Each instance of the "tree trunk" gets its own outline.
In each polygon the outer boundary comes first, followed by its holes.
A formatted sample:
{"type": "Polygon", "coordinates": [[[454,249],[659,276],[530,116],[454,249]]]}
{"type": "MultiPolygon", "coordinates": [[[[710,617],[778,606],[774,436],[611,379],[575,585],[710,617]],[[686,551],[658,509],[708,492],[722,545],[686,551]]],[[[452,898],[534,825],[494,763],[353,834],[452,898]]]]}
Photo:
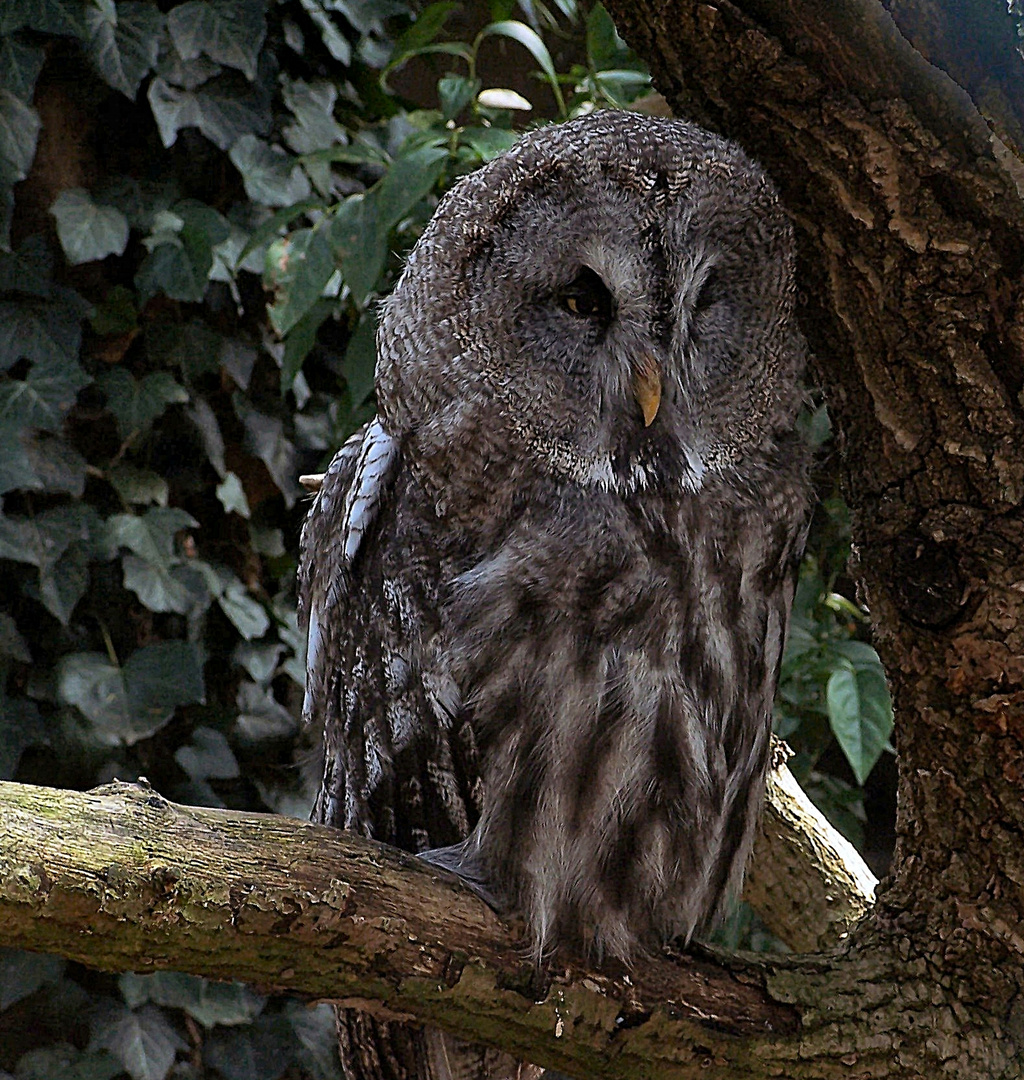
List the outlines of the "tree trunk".
{"type": "MultiPolygon", "coordinates": [[[[856,567],[894,694],[900,779],[896,854],[877,907],[824,980],[820,1011],[802,1014],[808,1054],[849,1057],[850,1075],[1007,1077],[1024,1075],[1024,427],[1022,419],[1024,376],[1024,168],[1020,155],[1023,67],[1007,5],[987,0],[966,5],[930,0],[891,4],[908,35],[920,37],[928,63],[877,0],[709,3],[607,0],[624,38],[652,65],[655,83],[676,111],[735,138],[775,176],[796,227],[801,255],[802,317],[843,452],[847,498],[853,510],[856,567]],[[983,100],[973,101],[956,77],[983,100]]],[[[821,1075],[805,1060],[792,1075],[821,1075]]]]}

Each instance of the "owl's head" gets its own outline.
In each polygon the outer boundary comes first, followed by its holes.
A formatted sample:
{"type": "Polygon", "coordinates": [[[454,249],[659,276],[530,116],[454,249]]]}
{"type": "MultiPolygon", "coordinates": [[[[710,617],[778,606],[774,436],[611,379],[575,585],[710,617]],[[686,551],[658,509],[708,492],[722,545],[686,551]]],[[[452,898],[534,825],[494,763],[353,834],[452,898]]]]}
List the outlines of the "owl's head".
{"type": "Polygon", "coordinates": [[[525,135],[513,149],[461,181],[447,194],[417,245],[382,315],[377,372],[379,410],[392,433],[411,443],[426,475],[551,473],[580,485],[627,492],[641,487],[699,489],[709,473],[737,468],[748,455],[770,451],[781,432],[791,429],[801,398],[799,380],[807,351],[793,318],[793,240],[774,186],[736,145],[690,124],[624,112],[603,112],[525,135]]]}

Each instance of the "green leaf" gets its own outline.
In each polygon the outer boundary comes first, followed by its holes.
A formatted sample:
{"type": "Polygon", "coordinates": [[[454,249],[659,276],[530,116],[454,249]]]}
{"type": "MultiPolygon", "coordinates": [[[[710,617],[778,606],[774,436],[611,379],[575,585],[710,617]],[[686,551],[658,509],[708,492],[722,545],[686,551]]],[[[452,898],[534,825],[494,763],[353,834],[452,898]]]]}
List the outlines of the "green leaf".
{"type": "Polygon", "coordinates": [[[334,256],[339,265],[343,280],[350,290],[355,304],[362,306],[382,275],[387,257],[387,230],[379,229],[375,192],[348,197],[338,208],[330,225],[330,241],[334,256]]]}
{"type": "Polygon", "coordinates": [[[255,80],[259,53],[266,35],[265,0],[190,0],[171,9],[167,17],[168,30],[177,51],[184,60],[193,60],[203,53],[223,65],[241,70],[250,81],[255,80]]]}
{"type": "MultiPolygon", "coordinates": [[[[58,1042],[23,1054],[18,1060],[15,1072],[17,1080],[109,1080],[124,1073],[121,1064],[105,1051],[93,1053],[80,1051],[73,1045],[63,1042],[58,1042]]],[[[59,990],[78,985],[66,980],[57,984],[59,990]]],[[[86,996],[82,989],[81,996],[86,996]]]]}
{"type": "Polygon", "coordinates": [[[624,44],[618,34],[611,18],[602,4],[597,2],[590,11],[586,20],[586,44],[588,60],[592,68],[599,72],[617,65],[621,61],[624,44]]]}
{"type": "Polygon", "coordinates": [[[114,207],[97,205],[83,188],[63,190],[49,210],[56,220],[58,237],[69,262],[74,265],[102,259],[111,254],[122,255],[128,242],[129,228],[127,218],[114,207]]]}
{"type": "MultiPolygon", "coordinates": [[[[9,657],[24,663],[31,663],[32,658],[27,645],[17,628],[17,624],[12,616],[5,612],[0,611],[0,657],[9,657]]],[[[3,692],[0,687],[0,696],[3,692]]],[[[7,713],[3,713],[4,719],[7,713]]]]}
{"type": "Polygon", "coordinates": [[[226,513],[234,512],[247,519],[250,517],[250,511],[243,487],[239,478],[234,472],[228,472],[224,479],[216,488],[216,493],[219,500],[226,513]]]}
{"type": "Polygon", "coordinates": [[[78,451],[63,438],[35,428],[22,426],[17,416],[9,415],[0,424],[0,495],[12,490],[27,490],[69,494],[77,498],[84,492],[87,463],[78,451]]]}
{"type": "Polygon", "coordinates": [[[0,743],[0,779],[13,781],[24,751],[30,747],[50,745],[51,725],[42,718],[34,701],[22,697],[9,698],[0,687],[0,729],[4,733],[0,743]]]}
{"type": "Polygon", "coordinates": [[[83,547],[77,544],[70,547],[54,565],[40,568],[39,579],[40,598],[46,608],[66,627],[69,623],[75,607],[87,590],[89,582],[88,555],[83,547]]]}
{"type": "Polygon", "coordinates": [[[240,642],[235,648],[232,654],[233,661],[244,668],[255,682],[263,686],[269,682],[276,672],[278,663],[285,646],[280,643],[262,643],[240,642]]]}
{"type": "Polygon", "coordinates": [[[452,74],[447,74],[438,81],[438,93],[442,114],[445,121],[456,119],[461,112],[468,106],[480,89],[480,81],[466,77],[452,74]]]}
{"type": "Polygon", "coordinates": [[[193,396],[193,407],[186,413],[200,435],[208,460],[222,479],[227,475],[225,460],[225,443],[215,413],[207,401],[203,397],[193,396]]]}
{"type": "Polygon", "coordinates": [[[290,1000],[285,1003],[284,1010],[299,1045],[299,1057],[316,1080],[342,1080],[338,1057],[336,1015],[334,1008],[325,1002],[312,1006],[290,1000]]]}
{"type": "Polygon", "coordinates": [[[194,780],[211,779],[234,779],[240,775],[239,765],[224,735],[216,730],[206,727],[199,727],[194,730],[191,744],[179,747],[175,752],[174,757],[179,766],[194,780]]]}
{"type": "Polygon", "coordinates": [[[146,328],[145,337],[147,354],[153,365],[162,368],[179,367],[187,379],[206,373],[215,373],[220,370],[224,343],[223,339],[205,323],[198,320],[192,320],[184,323],[168,322],[154,323],[146,328]]]}
{"type": "Polygon", "coordinates": [[[292,736],[297,728],[297,720],[275,699],[271,690],[250,682],[243,682],[239,688],[236,701],[239,712],[236,722],[237,734],[250,741],[255,742],[292,736]]]}
{"type": "Polygon", "coordinates": [[[466,128],[461,134],[460,138],[462,142],[470,146],[480,158],[482,162],[487,162],[513,146],[518,139],[518,133],[514,131],[500,128],[474,128],[466,128]]]}
{"type": "Polygon", "coordinates": [[[175,557],[174,538],[179,531],[190,528],[198,528],[199,524],[192,516],[179,508],[155,508],[147,511],[144,515],[122,514],[109,518],[106,523],[111,543],[120,547],[126,547],[138,556],[155,565],[168,566],[175,557]]]}
{"type": "Polygon", "coordinates": [[[96,383],[107,398],[107,407],[115,417],[121,439],[126,440],[132,435],[148,431],[154,421],[162,415],[171,404],[188,404],[189,398],[187,390],[177,382],[169,372],[161,371],[144,376],[141,380],[137,380],[124,368],[116,367],[102,373],[96,383]]]}
{"type": "Polygon", "coordinates": [[[434,40],[440,32],[451,13],[459,8],[460,4],[446,0],[425,6],[410,27],[395,41],[390,66],[394,66],[434,40]]]}
{"type": "Polygon", "coordinates": [[[117,981],[128,1006],[134,1009],[148,1001],[166,1008],[182,1009],[208,1029],[221,1025],[230,1026],[250,1023],[265,1008],[266,998],[256,994],[244,984],[212,982],[193,975],[170,972],[159,972],[149,975],[123,974],[117,981]]]}
{"type": "Polygon", "coordinates": [[[315,343],[318,329],[334,311],[336,307],[335,301],[328,299],[320,299],[308,310],[288,334],[285,340],[284,354],[281,367],[281,391],[282,395],[293,389],[296,379],[300,373],[303,362],[315,343]]]}
{"type": "Polygon", "coordinates": [[[62,958],[10,949],[0,949],[0,1013],[34,993],[41,987],[59,980],[64,970],[65,962],[62,958]]]}
{"type": "Polygon", "coordinates": [[[356,409],[373,396],[376,358],[376,340],[377,320],[375,312],[369,311],[363,314],[357,327],[349,339],[343,363],[343,370],[351,399],[352,408],[356,409]]]}
{"type": "Polygon", "coordinates": [[[164,507],[168,505],[169,489],[166,479],[157,473],[125,463],[119,463],[106,471],[106,478],[114,488],[124,503],[136,505],[144,505],[152,503],[164,507]]]}
{"type": "Polygon", "coordinates": [[[273,245],[268,255],[265,283],[275,291],[275,299],[268,309],[271,323],[278,334],[284,336],[306,315],[322,296],[325,287],[336,268],[328,237],[328,226],[319,225],[309,229],[300,229],[273,245]]]}
{"type": "Polygon", "coordinates": [[[178,130],[189,127],[196,127],[221,150],[227,151],[240,136],[265,134],[269,130],[271,122],[269,97],[258,83],[241,89],[234,84],[237,77],[225,76],[213,79],[193,91],[174,87],[159,76],[151,81],[147,95],[164,146],[168,148],[176,141],[178,130]]]}
{"type": "Polygon", "coordinates": [[[90,384],[92,380],[77,363],[64,360],[47,359],[33,364],[24,380],[8,379],[0,383],[0,423],[16,415],[23,425],[30,425],[47,430],[57,430],[62,426],[65,416],[74,404],[79,390],[90,384]]]}
{"type": "Polygon", "coordinates": [[[284,102],[295,117],[295,123],[284,127],[282,134],[289,147],[298,154],[306,154],[347,142],[346,132],[332,116],[337,97],[337,88],[329,81],[319,81],[309,84],[301,80],[284,82],[283,93],[284,102]]]}
{"type": "Polygon", "coordinates": [[[308,178],[296,161],[279,147],[272,146],[252,135],[244,135],[230,148],[229,157],[241,174],[247,195],[254,201],[270,206],[288,206],[308,197],[311,192],[308,178]]]}
{"type": "Polygon", "coordinates": [[[26,563],[44,569],[54,566],[71,544],[77,542],[89,543],[91,537],[90,528],[96,517],[95,511],[80,504],[55,507],[37,514],[30,518],[18,518],[0,515],[0,558],[26,563]]]}
{"type": "Polygon", "coordinates": [[[441,175],[448,157],[447,148],[439,146],[422,146],[397,158],[377,186],[376,195],[376,225],[378,230],[385,234],[412,210],[434,187],[441,175]]]}
{"type": "Polygon", "coordinates": [[[95,735],[109,744],[131,745],[153,734],[168,723],[178,705],[202,703],[205,699],[203,673],[196,646],[182,641],[167,641],[136,650],[123,667],[118,667],[106,655],[98,653],[71,653],[62,658],[57,669],[58,695],[63,702],[76,707],[91,721],[95,735]]]}
{"type": "Polygon", "coordinates": [[[52,290],[52,298],[47,300],[28,299],[0,302],[0,370],[6,370],[23,358],[34,363],[56,361],[76,368],[81,339],[81,320],[90,308],[71,290],[57,287],[52,290]]]}
{"type": "Polygon", "coordinates": [[[887,746],[893,724],[890,698],[881,667],[856,666],[845,659],[832,673],[828,680],[826,696],[831,727],[856,777],[858,784],[863,785],[872,768],[887,746]]]}
{"type": "Polygon", "coordinates": [[[5,0],[0,6],[0,34],[7,34],[24,27],[46,34],[85,38],[86,32],[83,17],[83,4],[78,0],[5,0]]]}
{"type": "Polygon", "coordinates": [[[287,506],[291,508],[301,491],[297,482],[297,460],[295,446],[284,436],[284,425],[280,419],[263,414],[253,408],[245,398],[236,393],[232,399],[236,414],[242,422],[245,429],[245,447],[264,463],[271,477],[281,492],[287,506]]]}
{"type": "Polygon", "coordinates": [[[99,74],[112,87],[134,100],[143,79],[156,66],[164,24],[164,16],[154,4],[122,0],[116,6],[113,0],[93,0],[93,4],[85,8],[85,18],[89,34],[87,52],[99,74]]]}
{"type": "Polygon", "coordinates": [[[10,90],[0,87],[0,184],[11,184],[26,178],[35,155],[37,139],[41,124],[37,112],[10,90]]]}
{"type": "Polygon", "coordinates": [[[283,1016],[265,1014],[250,1025],[229,1031],[214,1029],[204,1047],[204,1062],[226,1080],[278,1080],[293,1062],[296,1050],[293,1032],[283,1016]]]}
{"type": "Polygon", "coordinates": [[[89,1049],[107,1049],[117,1058],[134,1080],[165,1080],[173,1065],[178,1051],[187,1049],[188,1045],[158,1008],[150,1004],[135,1012],[122,1005],[113,1003],[97,1014],[91,1024],[91,1038],[89,1049]]]}
{"type": "Polygon", "coordinates": [[[102,302],[98,305],[90,319],[93,329],[99,336],[115,336],[130,333],[138,329],[138,310],[135,303],[136,297],[133,291],[122,285],[115,285],[107,293],[102,302]]]}
{"type": "Polygon", "coordinates": [[[300,0],[301,5],[320,33],[321,39],[333,58],[343,66],[348,67],[351,62],[351,47],[348,41],[340,32],[334,24],[331,18],[324,9],[323,5],[316,0],[300,0]]]}
{"type": "Polygon", "coordinates": [[[45,60],[45,54],[43,49],[28,45],[14,37],[1,37],[0,42],[0,88],[8,90],[27,105],[31,104],[34,94],[34,87],[45,60]]]}
{"type": "MultiPolygon", "coordinates": [[[[21,293],[35,297],[50,298],[53,264],[53,258],[45,238],[40,234],[34,234],[23,241],[16,252],[0,252],[0,291],[21,293]]],[[[0,348],[0,371],[7,366],[0,348]]],[[[17,310],[17,303],[4,306],[17,310]]]]}
{"type": "Polygon", "coordinates": [[[552,89],[560,115],[564,117],[566,112],[564,100],[551,56],[544,42],[536,32],[524,23],[510,20],[488,24],[478,35],[477,43],[490,36],[501,36],[517,42],[525,47],[538,63],[552,89]]]}

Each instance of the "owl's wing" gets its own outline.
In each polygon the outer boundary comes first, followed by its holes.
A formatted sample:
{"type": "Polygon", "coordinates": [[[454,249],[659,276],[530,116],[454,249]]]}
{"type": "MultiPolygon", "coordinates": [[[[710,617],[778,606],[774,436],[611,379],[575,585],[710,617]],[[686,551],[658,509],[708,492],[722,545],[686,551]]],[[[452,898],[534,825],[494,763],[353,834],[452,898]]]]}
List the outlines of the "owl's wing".
{"type": "MultiPolygon", "coordinates": [[[[356,432],[338,451],[323,478],[321,487],[303,526],[300,544],[298,623],[306,629],[306,687],[303,705],[303,721],[319,723],[327,733],[348,730],[345,713],[346,695],[338,692],[352,661],[350,632],[353,572],[365,538],[377,519],[382,501],[394,479],[399,457],[397,440],[375,419],[356,432]]],[[[329,824],[346,825],[345,808],[327,805],[333,796],[323,788],[313,812],[314,818],[329,824]]]]}

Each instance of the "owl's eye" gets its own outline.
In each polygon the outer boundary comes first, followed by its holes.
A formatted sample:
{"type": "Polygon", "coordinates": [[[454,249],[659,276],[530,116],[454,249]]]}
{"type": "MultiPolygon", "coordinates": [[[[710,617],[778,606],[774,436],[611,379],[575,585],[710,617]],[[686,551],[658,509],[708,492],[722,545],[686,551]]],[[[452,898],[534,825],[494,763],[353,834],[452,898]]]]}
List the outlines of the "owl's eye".
{"type": "Polygon", "coordinates": [[[558,304],[571,314],[580,318],[592,319],[604,325],[611,321],[613,313],[613,299],[607,287],[598,274],[588,267],[584,267],[577,273],[576,277],[557,294],[558,304]]]}
{"type": "Polygon", "coordinates": [[[720,281],[717,269],[713,267],[705,277],[693,305],[693,315],[698,315],[705,311],[720,298],[721,290],[720,281]]]}

